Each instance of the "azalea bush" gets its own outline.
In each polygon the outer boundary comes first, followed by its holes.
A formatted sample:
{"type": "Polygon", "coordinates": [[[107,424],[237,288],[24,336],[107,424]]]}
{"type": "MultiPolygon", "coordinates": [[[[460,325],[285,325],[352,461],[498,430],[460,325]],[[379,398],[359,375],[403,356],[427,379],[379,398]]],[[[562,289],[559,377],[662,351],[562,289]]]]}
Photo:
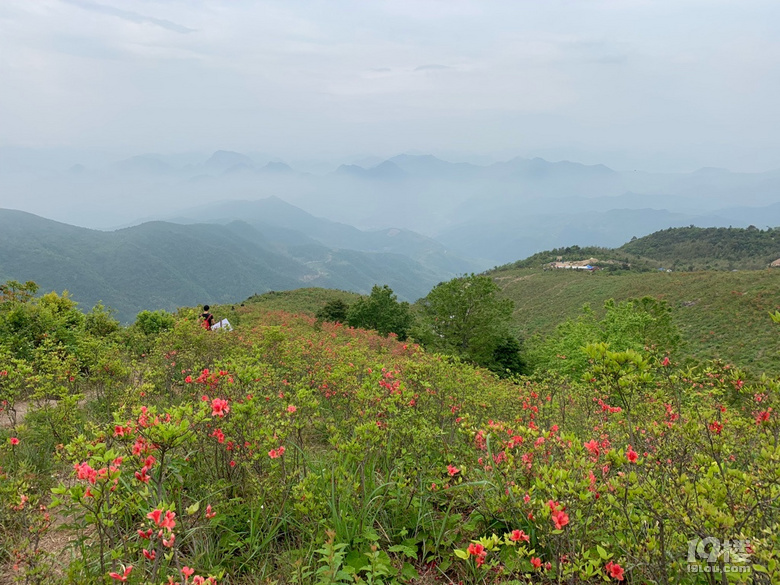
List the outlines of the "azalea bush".
{"type": "MultiPolygon", "coordinates": [[[[0,487],[3,559],[21,582],[106,583],[408,583],[432,581],[474,583],[680,583],[777,582],[780,422],[777,418],[778,381],[736,370],[722,363],[677,364],[663,343],[618,347],[603,338],[583,338],[577,374],[547,369],[530,378],[504,380],[452,357],[428,353],[413,343],[307,317],[275,312],[255,313],[247,306],[233,332],[206,332],[185,311],[159,329],[113,329],[102,318],[70,322],[73,330],[22,352],[0,343],[0,390],[5,401],[0,487]],[[70,561],[60,566],[40,542],[53,529],[68,534],[70,561]],[[727,555],[726,541],[743,543],[741,553],[727,555]]],[[[636,320],[637,305],[616,310],[609,320],[611,332],[663,327],[665,313],[645,302],[636,320]]],[[[653,338],[676,343],[675,335],[653,330],[653,338]]]]}

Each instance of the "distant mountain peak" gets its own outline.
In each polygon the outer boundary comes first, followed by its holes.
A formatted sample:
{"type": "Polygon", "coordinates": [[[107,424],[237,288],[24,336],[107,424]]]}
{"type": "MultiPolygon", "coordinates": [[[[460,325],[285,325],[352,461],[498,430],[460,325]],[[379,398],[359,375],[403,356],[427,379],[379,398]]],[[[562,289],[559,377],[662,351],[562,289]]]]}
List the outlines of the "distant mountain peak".
{"type": "Polygon", "coordinates": [[[238,165],[246,165],[252,167],[255,165],[252,159],[245,155],[234,151],[219,150],[214,152],[208,160],[202,165],[209,170],[223,172],[238,165]]]}
{"type": "Polygon", "coordinates": [[[294,172],[294,169],[285,163],[275,161],[271,161],[266,164],[261,170],[266,172],[287,173],[294,172]]]}

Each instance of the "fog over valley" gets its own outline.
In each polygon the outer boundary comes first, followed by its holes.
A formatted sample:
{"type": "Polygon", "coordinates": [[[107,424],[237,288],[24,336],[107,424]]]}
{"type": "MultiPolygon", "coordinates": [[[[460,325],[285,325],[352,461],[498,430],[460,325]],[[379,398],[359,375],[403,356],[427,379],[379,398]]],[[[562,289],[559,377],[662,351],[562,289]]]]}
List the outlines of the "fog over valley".
{"type": "Polygon", "coordinates": [[[0,278],[39,279],[46,287],[79,289],[79,300],[117,299],[125,316],[144,306],[143,297],[121,300],[107,274],[131,263],[178,282],[176,295],[146,289],[155,306],[170,308],[209,295],[236,302],[242,295],[309,284],[365,292],[384,279],[403,299],[416,300],[440,280],[519,260],[544,250],[570,245],[618,247],[633,238],[680,226],[768,227],[780,225],[780,125],[775,97],[780,93],[780,6],[767,0],[678,3],[610,0],[501,1],[283,2],[186,3],[182,1],[44,0],[0,5],[0,219],[7,228],[0,238],[0,278]],[[232,266],[234,287],[195,282],[182,265],[189,255],[205,254],[213,265],[232,266]]]}

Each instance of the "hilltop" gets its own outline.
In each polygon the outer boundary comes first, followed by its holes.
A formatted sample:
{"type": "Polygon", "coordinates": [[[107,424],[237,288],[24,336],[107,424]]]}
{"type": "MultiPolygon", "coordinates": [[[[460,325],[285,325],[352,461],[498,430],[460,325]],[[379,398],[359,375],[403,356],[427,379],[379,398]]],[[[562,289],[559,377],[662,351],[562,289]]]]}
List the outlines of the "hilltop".
{"type": "Polygon", "coordinates": [[[746,228],[703,228],[690,226],[661,230],[640,238],[635,238],[617,248],[568,246],[537,253],[529,257],[499,268],[536,268],[557,260],[572,261],[594,258],[603,262],[600,267],[614,271],[619,268],[640,271],[667,269],[674,271],[715,270],[758,270],[766,268],[774,261],[780,258],[780,228],[757,229],[753,225],[746,228]]]}
{"type": "Polygon", "coordinates": [[[719,358],[741,366],[750,366],[760,371],[779,372],[775,359],[778,349],[777,332],[767,313],[780,308],[780,269],[727,271],[686,269],[701,266],[742,266],[765,267],[777,248],[774,230],[703,230],[707,235],[721,244],[710,248],[695,245],[698,228],[683,228],[683,231],[667,230],[629,243],[617,249],[571,247],[540,253],[522,261],[488,272],[501,287],[504,295],[515,302],[513,321],[520,335],[528,340],[537,335],[549,335],[564,319],[578,317],[586,304],[602,315],[604,302],[609,299],[622,300],[647,296],[667,301],[685,342],[683,354],[701,359],[719,358]],[[595,258],[603,269],[590,272],[578,270],[546,270],[543,265],[558,258],[571,261],[595,258]],[[660,267],[673,267],[683,264],[687,271],[661,271],[660,267]]]}

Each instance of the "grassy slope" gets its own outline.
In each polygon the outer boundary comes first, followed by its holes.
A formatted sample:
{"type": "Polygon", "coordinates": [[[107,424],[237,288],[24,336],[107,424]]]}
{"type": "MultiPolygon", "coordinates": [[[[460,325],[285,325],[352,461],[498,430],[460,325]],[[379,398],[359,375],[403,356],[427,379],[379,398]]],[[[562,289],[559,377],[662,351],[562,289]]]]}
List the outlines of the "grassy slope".
{"type": "Polygon", "coordinates": [[[288,291],[273,291],[259,295],[254,295],[245,301],[245,312],[255,313],[248,309],[255,309],[263,311],[283,311],[295,314],[303,314],[314,315],[329,301],[340,299],[348,304],[354,303],[361,295],[355,293],[333,289],[313,288],[304,288],[288,291]]]}
{"type": "Polygon", "coordinates": [[[505,269],[492,274],[507,296],[515,301],[514,321],[524,337],[551,332],[557,324],[569,317],[575,317],[586,303],[599,312],[605,300],[612,298],[619,300],[635,297],[650,296],[668,301],[687,344],[683,352],[702,358],[719,358],[757,371],[780,372],[778,360],[778,327],[769,319],[768,312],[780,308],[780,270],[728,272],[630,273],[611,275],[603,273],[586,274],[572,271],[545,271],[530,269],[505,269]]]}

